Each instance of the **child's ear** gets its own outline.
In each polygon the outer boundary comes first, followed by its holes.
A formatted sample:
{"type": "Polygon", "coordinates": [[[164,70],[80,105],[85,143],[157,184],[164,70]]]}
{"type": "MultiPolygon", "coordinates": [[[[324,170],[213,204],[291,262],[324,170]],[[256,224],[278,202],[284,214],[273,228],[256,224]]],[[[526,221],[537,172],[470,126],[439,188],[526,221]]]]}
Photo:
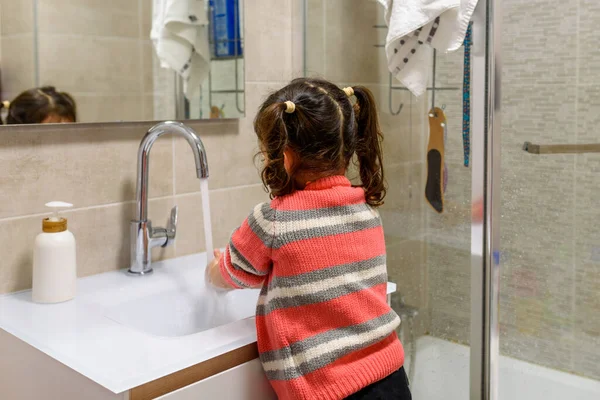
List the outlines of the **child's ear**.
{"type": "Polygon", "coordinates": [[[287,173],[289,174],[292,169],[296,159],[295,155],[291,150],[287,149],[285,150],[284,151],[284,167],[287,173]]]}

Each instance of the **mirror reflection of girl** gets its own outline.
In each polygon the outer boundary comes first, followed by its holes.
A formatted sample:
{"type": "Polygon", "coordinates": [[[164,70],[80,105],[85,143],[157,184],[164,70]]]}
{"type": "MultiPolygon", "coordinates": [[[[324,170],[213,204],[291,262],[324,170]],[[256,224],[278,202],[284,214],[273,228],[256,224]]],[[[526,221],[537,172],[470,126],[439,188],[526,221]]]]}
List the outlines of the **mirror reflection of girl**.
{"type": "Polygon", "coordinates": [[[56,91],[54,87],[48,86],[35,88],[26,91],[17,96],[12,102],[3,102],[2,106],[8,109],[6,120],[6,124],[29,124],[52,123],[70,123],[77,122],[77,117],[76,104],[73,98],[68,93],[56,91]]]}
{"type": "Polygon", "coordinates": [[[377,208],[383,204],[385,188],[382,164],[381,136],[373,94],[363,86],[341,89],[327,81],[316,79],[297,79],[269,96],[261,107],[255,120],[255,127],[264,159],[262,177],[271,194],[272,201],[257,205],[251,214],[233,234],[224,254],[215,249],[215,259],[207,268],[207,280],[220,290],[262,287],[256,311],[256,321],[259,353],[266,376],[280,399],[300,400],[369,399],[411,399],[407,378],[403,368],[404,351],[395,331],[401,321],[386,301],[387,276],[385,243],[381,220],[377,208]],[[344,174],[353,158],[358,162],[362,186],[353,186],[344,174]]]}

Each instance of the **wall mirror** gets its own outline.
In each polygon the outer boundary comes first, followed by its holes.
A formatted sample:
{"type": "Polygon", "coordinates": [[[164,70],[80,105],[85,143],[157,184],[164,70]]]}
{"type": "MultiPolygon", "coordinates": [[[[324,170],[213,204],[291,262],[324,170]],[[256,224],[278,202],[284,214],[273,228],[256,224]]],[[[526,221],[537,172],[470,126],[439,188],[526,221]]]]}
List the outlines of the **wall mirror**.
{"type": "Polygon", "coordinates": [[[94,123],[100,122],[207,119],[212,118],[241,118],[245,113],[243,0],[19,0],[0,0],[0,99],[3,105],[0,114],[5,124],[18,124],[67,122],[94,123]]]}

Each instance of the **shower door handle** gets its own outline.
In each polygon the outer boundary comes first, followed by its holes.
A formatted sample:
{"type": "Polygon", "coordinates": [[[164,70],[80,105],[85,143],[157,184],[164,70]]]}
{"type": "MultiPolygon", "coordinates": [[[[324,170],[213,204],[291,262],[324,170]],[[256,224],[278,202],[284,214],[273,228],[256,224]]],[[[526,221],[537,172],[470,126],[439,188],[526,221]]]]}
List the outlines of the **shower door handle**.
{"type": "Polygon", "coordinates": [[[524,142],[522,149],[525,151],[532,154],[572,154],[595,153],[600,153],[600,143],[590,144],[556,144],[544,145],[534,144],[530,142],[524,142]]]}

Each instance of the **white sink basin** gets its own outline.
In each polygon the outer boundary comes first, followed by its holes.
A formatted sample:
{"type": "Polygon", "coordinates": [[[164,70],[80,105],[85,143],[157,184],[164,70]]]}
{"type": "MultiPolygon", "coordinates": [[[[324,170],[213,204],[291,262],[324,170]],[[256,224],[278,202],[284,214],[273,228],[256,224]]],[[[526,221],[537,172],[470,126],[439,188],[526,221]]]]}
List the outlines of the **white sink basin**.
{"type": "Polygon", "coordinates": [[[135,299],[111,308],[105,315],[116,322],[148,334],[164,337],[175,337],[189,335],[253,316],[259,290],[233,291],[228,293],[212,295],[205,291],[199,292],[170,290],[135,299]]]}
{"type": "Polygon", "coordinates": [[[125,296],[111,300],[117,303],[105,308],[105,316],[118,323],[147,334],[162,337],[177,337],[194,334],[213,328],[254,316],[259,290],[235,290],[227,292],[217,292],[211,287],[206,288],[204,280],[204,265],[196,265],[192,262],[175,264],[167,262],[154,264],[154,274],[140,277],[124,277],[123,287],[119,288],[119,293],[125,296]]]}

